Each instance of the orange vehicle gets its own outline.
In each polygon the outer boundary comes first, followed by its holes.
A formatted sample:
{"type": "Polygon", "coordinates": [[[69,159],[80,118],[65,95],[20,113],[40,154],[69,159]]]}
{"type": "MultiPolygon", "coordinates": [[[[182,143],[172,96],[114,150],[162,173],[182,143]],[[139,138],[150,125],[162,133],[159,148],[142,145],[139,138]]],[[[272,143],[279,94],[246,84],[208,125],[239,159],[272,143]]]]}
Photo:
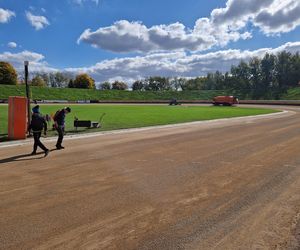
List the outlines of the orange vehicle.
{"type": "Polygon", "coordinates": [[[217,105],[216,106],[220,105],[227,106],[231,106],[235,104],[236,104],[240,103],[238,102],[238,98],[234,96],[217,96],[213,98],[213,105],[217,105]]]}

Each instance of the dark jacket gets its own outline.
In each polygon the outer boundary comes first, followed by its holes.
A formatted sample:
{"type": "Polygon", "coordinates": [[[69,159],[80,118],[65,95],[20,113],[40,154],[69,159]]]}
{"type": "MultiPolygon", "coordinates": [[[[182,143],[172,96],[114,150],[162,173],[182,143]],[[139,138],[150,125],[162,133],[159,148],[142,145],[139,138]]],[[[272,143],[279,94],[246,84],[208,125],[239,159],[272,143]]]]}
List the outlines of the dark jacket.
{"type": "Polygon", "coordinates": [[[29,131],[30,129],[34,132],[42,132],[42,130],[47,131],[47,124],[44,118],[40,114],[34,113],[32,115],[32,119],[29,127],[29,131]]]}
{"type": "Polygon", "coordinates": [[[57,123],[57,125],[62,126],[66,125],[65,124],[65,112],[63,108],[62,110],[58,111],[57,112],[55,115],[55,119],[54,119],[57,123]]]}

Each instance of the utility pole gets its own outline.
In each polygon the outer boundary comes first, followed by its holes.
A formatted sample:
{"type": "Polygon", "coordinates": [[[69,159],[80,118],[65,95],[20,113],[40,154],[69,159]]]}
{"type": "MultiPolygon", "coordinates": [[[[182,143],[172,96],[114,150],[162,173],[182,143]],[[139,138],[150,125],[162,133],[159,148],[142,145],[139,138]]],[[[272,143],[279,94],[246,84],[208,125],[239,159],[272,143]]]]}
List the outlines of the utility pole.
{"type": "Polygon", "coordinates": [[[31,121],[30,102],[30,92],[28,82],[28,69],[29,63],[28,61],[24,61],[25,73],[25,79],[26,89],[27,105],[27,113],[28,117],[27,122],[27,127],[29,127],[31,121]]]}

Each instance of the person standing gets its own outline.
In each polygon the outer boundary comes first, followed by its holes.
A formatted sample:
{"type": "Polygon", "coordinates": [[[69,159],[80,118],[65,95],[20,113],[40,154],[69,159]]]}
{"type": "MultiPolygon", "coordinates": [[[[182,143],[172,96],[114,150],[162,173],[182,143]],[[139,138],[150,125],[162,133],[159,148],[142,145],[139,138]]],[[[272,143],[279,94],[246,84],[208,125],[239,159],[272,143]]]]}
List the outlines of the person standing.
{"type": "Polygon", "coordinates": [[[47,124],[45,120],[39,111],[39,104],[32,109],[32,117],[30,125],[28,129],[29,131],[32,130],[34,139],[33,152],[32,151],[31,155],[36,155],[37,148],[40,147],[43,151],[44,149],[45,157],[49,154],[50,151],[44,145],[40,140],[41,135],[43,130],[44,130],[44,135],[46,135],[47,129],[47,124]]]}
{"type": "Polygon", "coordinates": [[[65,118],[66,114],[70,113],[71,111],[72,110],[68,107],[65,107],[64,109],[57,111],[54,117],[55,127],[58,133],[58,139],[56,145],[57,150],[64,149],[64,147],[62,146],[63,136],[64,138],[65,124],[65,118]]]}

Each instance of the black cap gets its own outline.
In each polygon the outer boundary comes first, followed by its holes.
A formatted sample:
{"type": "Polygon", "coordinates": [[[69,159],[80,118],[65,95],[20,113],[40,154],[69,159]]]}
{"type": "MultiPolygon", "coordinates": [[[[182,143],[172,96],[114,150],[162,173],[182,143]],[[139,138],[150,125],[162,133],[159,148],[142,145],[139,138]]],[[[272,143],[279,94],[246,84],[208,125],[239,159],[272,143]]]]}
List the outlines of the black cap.
{"type": "Polygon", "coordinates": [[[71,112],[71,108],[70,107],[66,107],[65,110],[66,110],[70,113],[71,112]]]}

